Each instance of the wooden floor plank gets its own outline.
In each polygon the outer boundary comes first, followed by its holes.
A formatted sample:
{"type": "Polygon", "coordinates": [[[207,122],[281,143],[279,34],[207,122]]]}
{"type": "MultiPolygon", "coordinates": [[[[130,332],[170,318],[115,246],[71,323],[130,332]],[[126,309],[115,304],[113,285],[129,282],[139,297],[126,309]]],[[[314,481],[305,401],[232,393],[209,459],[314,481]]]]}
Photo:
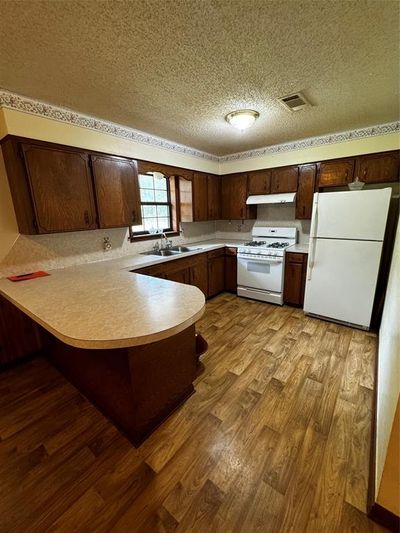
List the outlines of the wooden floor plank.
{"type": "Polygon", "coordinates": [[[368,471],[370,456],[371,426],[373,399],[372,390],[360,386],[358,401],[355,410],[354,424],[352,430],[349,463],[347,470],[347,476],[345,500],[359,510],[365,513],[367,511],[368,471]]]}
{"type": "Polygon", "coordinates": [[[315,496],[307,528],[310,531],[323,531],[328,523],[330,528],[335,531],[339,528],[345,495],[346,483],[346,474],[349,462],[350,449],[351,443],[351,434],[354,417],[354,405],[339,399],[337,403],[332,423],[325,448],[324,457],[321,467],[321,472],[319,477],[315,496]]]}
{"type": "Polygon", "coordinates": [[[364,513],[367,491],[369,439],[371,431],[376,335],[305,316],[300,308],[281,307],[223,294],[207,302],[207,311],[196,326],[209,342],[209,350],[202,358],[205,370],[195,381],[196,392],[137,449],[51,366],[40,358],[0,374],[0,531],[6,533],[57,531],[143,533],[182,531],[223,533],[329,531],[341,533],[362,531],[382,533],[384,529],[373,524],[364,513]]]}

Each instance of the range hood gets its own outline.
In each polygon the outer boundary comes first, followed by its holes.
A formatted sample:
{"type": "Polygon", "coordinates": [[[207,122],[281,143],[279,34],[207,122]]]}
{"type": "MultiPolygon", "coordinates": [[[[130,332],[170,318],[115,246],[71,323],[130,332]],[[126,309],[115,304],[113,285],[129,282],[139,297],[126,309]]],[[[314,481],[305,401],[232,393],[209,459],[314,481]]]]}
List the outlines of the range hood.
{"type": "Polygon", "coordinates": [[[295,192],[291,193],[274,194],[258,195],[253,195],[248,197],[246,203],[249,205],[274,204],[292,204],[295,202],[296,194],[295,192]]]}

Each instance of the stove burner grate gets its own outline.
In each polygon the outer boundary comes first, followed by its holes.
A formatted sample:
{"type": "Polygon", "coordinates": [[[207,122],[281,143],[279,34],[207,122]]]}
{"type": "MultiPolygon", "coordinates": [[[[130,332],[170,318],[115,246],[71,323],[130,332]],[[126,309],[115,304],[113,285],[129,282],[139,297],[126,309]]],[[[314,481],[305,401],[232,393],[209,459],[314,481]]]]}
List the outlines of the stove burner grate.
{"type": "Polygon", "coordinates": [[[280,249],[289,246],[289,242],[275,242],[268,245],[268,248],[276,248],[280,249]]]}
{"type": "Polygon", "coordinates": [[[245,246],[249,246],[253,247],[262,246],[266,244],[266,241],[250,241],[246,243],[245,242],[245,246]]]}

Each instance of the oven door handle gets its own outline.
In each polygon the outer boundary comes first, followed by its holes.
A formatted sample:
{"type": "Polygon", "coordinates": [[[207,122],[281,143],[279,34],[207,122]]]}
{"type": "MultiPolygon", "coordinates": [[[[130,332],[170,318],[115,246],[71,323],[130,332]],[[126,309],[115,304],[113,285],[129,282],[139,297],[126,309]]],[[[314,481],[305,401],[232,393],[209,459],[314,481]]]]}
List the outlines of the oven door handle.
{"type": "Polygon", "coordinates": [[[245,257],[238,256],[239,261],[240,260],[243,260],[247,262],[250,262],[263,264],[267,263],[272,264],[278,264],[283,262],[283,260],[281,259],[256,259],[245,257]]]}

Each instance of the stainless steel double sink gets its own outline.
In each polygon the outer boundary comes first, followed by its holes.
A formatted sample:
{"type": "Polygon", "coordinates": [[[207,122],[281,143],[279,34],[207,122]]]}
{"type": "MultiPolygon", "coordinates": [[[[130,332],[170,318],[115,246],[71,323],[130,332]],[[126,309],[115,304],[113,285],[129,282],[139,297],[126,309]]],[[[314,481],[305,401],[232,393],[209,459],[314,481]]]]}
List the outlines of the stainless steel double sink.
{"type": "Polygon", "coordinates": [[[190,252],[196,251],[202,249],[199,247],[175,246],[172,246],[174,247],[158,250],[152,250],[140,253],[142,254],[140,255],[144,255],[165,256],[171,256],[183,254],[190,252]]]}

